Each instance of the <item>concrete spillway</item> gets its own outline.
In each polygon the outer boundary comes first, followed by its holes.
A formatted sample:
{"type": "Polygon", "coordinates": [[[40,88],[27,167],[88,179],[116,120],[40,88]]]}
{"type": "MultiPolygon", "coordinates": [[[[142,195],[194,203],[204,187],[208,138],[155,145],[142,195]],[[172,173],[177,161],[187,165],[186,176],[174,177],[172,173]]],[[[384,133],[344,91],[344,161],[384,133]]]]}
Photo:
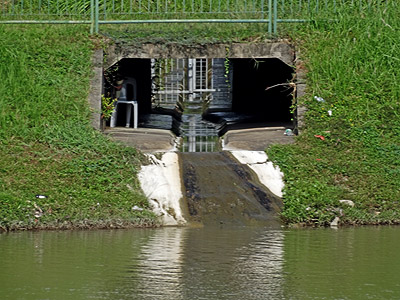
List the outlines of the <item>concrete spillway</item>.
{"type": "Polygon", "coordinates": [[[216,152],[214,153],[180,153],[179,155],[181,166],[181,170],[183,181],[184,198],[187,205],[189,215],[188,218],[190,222],[200,223],[206,225],[212,225],[223,224],[244,226],[245,225],[256,225],[279,226],[280,223],[278,215],[281,208],[281,199],[260,183],[256,175],[251,169],[235,160],[233,156],[228,152],[216,152]]]}
{"type": "Polygon", "coordinates": [[[217,225],[223,224],[236,226],[259,225],[274,227],[280,226],[279,214],[282,204],[281,198],[283,185],[282,174],[279,169],[273,166],[263,151],[224,151],[209,153],[165,153],[159,160],[153,155],[149,155],[151,163],[142,167],[139,176],[142,189],[148,198],[154,212],[159,216],[163,225],[184,225],[188,224],[217,225]]]}

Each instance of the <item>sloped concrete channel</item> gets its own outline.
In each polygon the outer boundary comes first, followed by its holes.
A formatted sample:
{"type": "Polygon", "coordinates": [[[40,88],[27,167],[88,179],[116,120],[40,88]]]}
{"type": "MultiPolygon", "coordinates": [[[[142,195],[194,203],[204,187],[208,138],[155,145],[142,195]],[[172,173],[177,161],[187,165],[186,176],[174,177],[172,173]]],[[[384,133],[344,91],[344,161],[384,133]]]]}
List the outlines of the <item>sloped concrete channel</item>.
{"type": "MultiPolygon", "coordinates": [[[[283,173],[269,161],[264,151],[261,150],[267,141],[269,135],[272,139],[279,132],[282,136],[280,143],[293,143],[293,137],[283,136],[284,129],[280,128],[274,130],[268,129],[248,132],[247,137],[249,141],[246,149],[203,153],[183,152],[167,151],[163,154],[147,154],[151,163],[142,167],[139,176],[141,186],[155,213],[159,215],[163,225],[170,226],[182,225],[207,226],[246,226],[259,225],[273,227],[280,226],[279,214],[282,204],[283,173]],[[257,141],[261,134],[265,138],[257,141]]],[[[241,131],[230,133],[230,147],[235,149],[235,141],[241,140],[241,131]]],[[[160,147],[157,151],[163,151],[160,147]]]]}
{"type": "Polygon", "coordinates": [[[221,224],[237,225],[241,226],[246,225],[255,225],[280,226],[278,215],[282,203],[280,199],[259,182],[256,174],[251,171],[248,167],[237,162],[229,152],[224,152],[202,153],[179,153],[184,191],[184,196],[188,209],[189,214],[188,218],[192,222],[208,225],[217,225],[221,224]]]}

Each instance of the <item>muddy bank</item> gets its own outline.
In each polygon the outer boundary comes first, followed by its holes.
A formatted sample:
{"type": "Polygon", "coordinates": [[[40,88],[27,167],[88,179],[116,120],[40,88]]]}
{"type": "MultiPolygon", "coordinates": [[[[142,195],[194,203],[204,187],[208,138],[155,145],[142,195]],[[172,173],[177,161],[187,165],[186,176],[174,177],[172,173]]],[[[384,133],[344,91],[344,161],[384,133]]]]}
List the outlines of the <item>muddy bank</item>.
{"type": "Polygon", "coordinates": [[[256,175],[251,169],[235,160],[233,156],[228,152],[216,152],[214,153],[179,153],[180,164],[184,189],[184,197],[186,201],[189,214],[188,218],[189,222],[210,225],[224,224],[244,226],[245,225],[265,225],[275,227],[282,225],[278,216],[282,206],[282,200],[261,184],[256,175]]]}
{"type": "Polygon", "coordinates": [[[161,225],[159,221],[155,219],[148,218],[135,218],[133,219],[120,219],[98,220],[92,220],[88,219],[84,220],[62,221],[58,222],[57,221],[44,223],[36,223],[34,222],[27,224],[21,222],[17,222],[6,227],[0,227],[0,233],[10,232],[15,231],[38,230],[88,230],[111,229],[119,229],[142,228],[153,228],[158,227],[161,225]]]}

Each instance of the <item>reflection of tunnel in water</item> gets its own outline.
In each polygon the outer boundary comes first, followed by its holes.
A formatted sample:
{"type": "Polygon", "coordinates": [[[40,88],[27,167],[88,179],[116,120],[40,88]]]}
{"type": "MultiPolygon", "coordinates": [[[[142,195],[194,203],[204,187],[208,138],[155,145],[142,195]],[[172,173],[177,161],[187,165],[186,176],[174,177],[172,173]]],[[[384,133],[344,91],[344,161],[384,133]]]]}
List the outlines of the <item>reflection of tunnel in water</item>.
{"type": "Polygon", "coordinates": [[[283,232],[279,230],[270,230],[260,227],[227,228],[210,227],[206,228],[167,228],[151,231],[151,235],[147,242],[142,244],[140,253],[134,260],[131,271],[135,273],[135,277],[122,278],[117,294],[120,299],[127,299],[130,297],[122,297],[121,290],[134,299],[227,299],[231,300],[248,299],[282,299],[283,290],[282,258],[283,254],[283,232]]]}

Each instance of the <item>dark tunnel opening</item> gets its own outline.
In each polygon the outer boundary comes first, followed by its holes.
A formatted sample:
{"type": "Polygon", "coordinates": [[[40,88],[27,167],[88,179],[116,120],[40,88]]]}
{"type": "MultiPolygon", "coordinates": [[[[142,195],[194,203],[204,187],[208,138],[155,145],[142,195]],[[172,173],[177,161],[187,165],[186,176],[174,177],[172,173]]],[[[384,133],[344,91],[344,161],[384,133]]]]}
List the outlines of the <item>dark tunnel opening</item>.
{"type": "Polygon", "coordinates": [[[232,111],[239,113],[244,113],[252,115],[258,120],[266,122],[291,122],[292,116],[290,108],[292,104],[293,96],[293,89],[289,84],[293,77],[294,70],[289,66],[278,59],[274,58],[264,59],[260,57],[255,59],[231,59],[233,72],[232,87],[232,111]]]}
{"type": "MultiPolygon", "coordinates": [[[[118,98],[121,94],[117,92],[121,90],[122,82],[128,82],[126,85],[126,101],[137,101],[138,105],[138,112],[139,116],[151,113],[151,94],[152,90],[151,67],[151,59],[140,59],[124,58],[109,68],[104,73],[105,82],[104,87],[104,95],[109,97],[118,98]],[[129,83],[130,78],[134,80],[134,83],[129,83]]],[[[127,120],[126,111],[128,108],[127,104],[118,108],[116,119],[116,126],[125,126],[127,120]]]]}

